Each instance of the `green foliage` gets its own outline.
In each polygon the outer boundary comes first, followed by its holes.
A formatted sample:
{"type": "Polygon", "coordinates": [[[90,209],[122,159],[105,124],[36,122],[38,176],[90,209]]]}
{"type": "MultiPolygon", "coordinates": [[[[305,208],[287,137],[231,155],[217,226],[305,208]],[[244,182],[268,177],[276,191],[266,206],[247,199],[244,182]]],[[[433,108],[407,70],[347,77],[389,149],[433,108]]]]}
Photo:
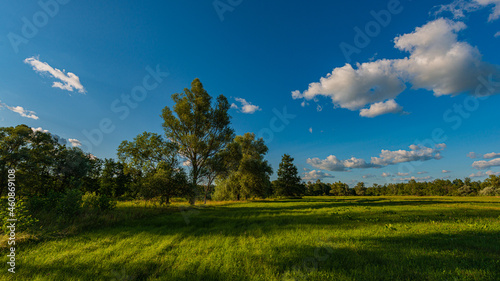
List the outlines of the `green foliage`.
{"type": "Polygon", "coordinates": [[[294,159],[288,154],[284,154],[278,170],[278,178],[274,184],[274,191],[277,196],[281,196],[296,197],[301,196],[305,194],[305,186],[302,182],[301,178],[299,177],[297,167],[293,163],[294,159]]]}
{"type": "Polygon", "coordinates": [[[167,164],[163,163],[152,173],[145,178],[143,183],[143,187],[140,192],[140,193],[144,199],[149,200],[155,198],[160,198],[160,204],[170,204],[170,198],[174,196],[181,196],[185,195],[189,188],[187,177],[183,169],[171,167],[167,164]]]}
{"type": "Polygon", "coordinates": [[[104,194],[97,195],[94,191],[93,193],[88,192],[83,195],[82,200],[82,204],[83,208],[84,208],[99,212],[103,212],[111,210],[115,208],[116,206],[116,201],[104,194]]]}
{"type": "MultiPolygon", "coordinates": [[[[179,146],[178,153],[189,161],[191,167],[190,172],[191,186],[193,191],[205,173],[210,173],[212,169],[208,169],[210,161],[213,158],[230,143],[234,136],[234,132],[230,125],[230,118],[228,111],[230,108],[227,98],[222,95],[218,96],[215,104],[212,105],[212,98],[203,87],[199,79],[195,79],[191,84],[191,89],[186,88],[182,94],[176,93],[171,96],[175,104],[172,111],[168,106],[162,110],[163,125],[166,137],[179,146]]],[[[190,202],[194,204],[194,195],[190,202]]]]}
{"type": "Polygon", "coordinates": [[[56,211],[60,217],[64,220],[72,220],[81,213],[82,209],[82,192],[76,189],[72,189],[65,192],[58,202],[56,206],[56,211]]]}
{"type": "Polygon", "coordinates": [[[8,221],[9,218],[18,219],[15,223],[15,233],[19,233],[28,232],[36,225],[39,220],[32,215],[28,207],[28,205],[24,200],[20,199],[15,202],[15,206],[13,214],[16,216],[10,216],[11,212],[8,208],[9,207],[8,202],[5,198],[1,202],[0,216],[2,219],[2,231],[6,234],[10,233],[10,230],[6,227],[12,223],[8,221]]]}
{"type": "Polygon", "coordinates": [[[479,191],[479,195],[482,196],[499,196],[500,194],[500,188],[497,188],[493,186],[488,186],[479,191]]]}
{"type": "Polygon", "coordinates": [[[271,188],[270,177],[272,173],[272,169],[270,165],[264,158],[268,150],[262,138],[256,139],[254,133],[247,133],[242,136],[236,136],[232,143],[227,147],[226,151],[223,152],[225,156],[221,159],[221,163],[227,163],[227,168],[220,175],[216,183],[216,189],[213,197],[217,200],[234,200],[247,199],[251,197],[255,197],[264,198],[271,195],[271,188]]]}

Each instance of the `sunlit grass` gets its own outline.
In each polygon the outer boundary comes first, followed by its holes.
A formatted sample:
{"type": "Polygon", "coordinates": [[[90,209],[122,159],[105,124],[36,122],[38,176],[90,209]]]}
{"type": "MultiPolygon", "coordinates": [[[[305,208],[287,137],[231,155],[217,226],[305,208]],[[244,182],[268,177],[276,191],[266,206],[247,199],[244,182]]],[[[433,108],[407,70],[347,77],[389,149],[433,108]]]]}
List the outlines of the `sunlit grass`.
{"type": "MultiPolygon", "coordinates": [[[[276,200],[239,203],[235,202],[212,203],[192,209],[184,202],[174,202],[169,208],[147,205],[140,201],[119,203],[116,209],[102,217],[102,228],[84,220],[67,237],[33,240],[18,245],[17,280],[500,280],[500,198],[426,197],[308,197],[301,200],[276,200]]],[[[0,277],[7,281],[7,265],[0,277]]],[[[5,265],[6,259],[3,249],[1,261],[5,265]]]]}

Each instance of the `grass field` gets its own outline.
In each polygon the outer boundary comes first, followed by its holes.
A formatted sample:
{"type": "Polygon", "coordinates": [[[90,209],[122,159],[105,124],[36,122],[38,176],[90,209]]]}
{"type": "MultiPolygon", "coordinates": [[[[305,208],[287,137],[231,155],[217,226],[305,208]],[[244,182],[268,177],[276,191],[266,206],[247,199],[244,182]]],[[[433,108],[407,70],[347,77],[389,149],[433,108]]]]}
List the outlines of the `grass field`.
{"type": "MultiPolygon", "coordinates": [[[[160,213],[141,219],[118,221],[110,226],[94,228],[72,235],[18,245],[18,255],[15,280],[500,280],[500,198],[426,197],[307,197],[300,200],[263,201],[214,205],[180,211],[174,206],[166,213],[160,213]]],[[[144,209],[142,205],[120,203],[114,213],[133,208],[144,209]]],[[[3,266],[1,280],[9,280],[4,247],[1,259],[3,266]]]]}

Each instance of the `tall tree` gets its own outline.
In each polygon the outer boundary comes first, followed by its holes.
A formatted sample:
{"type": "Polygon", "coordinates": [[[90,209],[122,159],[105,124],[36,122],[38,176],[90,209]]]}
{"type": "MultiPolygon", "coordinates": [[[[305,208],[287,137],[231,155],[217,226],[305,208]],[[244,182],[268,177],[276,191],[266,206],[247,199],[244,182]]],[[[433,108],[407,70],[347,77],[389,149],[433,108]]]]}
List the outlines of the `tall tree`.
{"type": "Polygon", "coordinates": [[[276,195],[281,196],[302,196],[305,192],[305,186],[302,181],[298,173],[297,167],[293,164],[294,158],[287,154],[284,154],[278,170],[278,178],[274,186],[276,195]]]}
{"type": "Polygon", "coordinates": [[[166,137],[179,146],[179,154],[183,157],[187,159],[190,166],[190,177],[192,193],[191,200],[191,204],[195,204],[195,192],[201,178],[212,169],[209,168],[211,160],[230,143],[234,136],[234,132],[230,125],[230,117],[228,113],[230,106],[226,98],[222,95],[217,97],[215,104],[212,104],[212,98],[204,88],[200,81],[197,77],[191,84],[191,89],[184,89],[183,93],[172,94],[172,98],[175,103],[172,111],[168,106],[163,109],[161,117],[164,119],[163,125],[166,137]]]}

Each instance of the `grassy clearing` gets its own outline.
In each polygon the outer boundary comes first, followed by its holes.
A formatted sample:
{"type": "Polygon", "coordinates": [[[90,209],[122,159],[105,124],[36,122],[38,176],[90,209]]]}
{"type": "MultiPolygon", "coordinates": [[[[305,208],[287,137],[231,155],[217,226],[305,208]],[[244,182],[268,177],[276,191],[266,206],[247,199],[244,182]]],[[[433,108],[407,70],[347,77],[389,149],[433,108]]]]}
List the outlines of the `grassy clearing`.
{"type": "MultiPolygon", "coordinates": [[[[500,280],[500,197],[469,198],[459,197],[308,197],[300,200],[258,201],[254,202],[217,204],[180,211],[177,204],[167,209],[145,208],[141,204],[124,202],[119,205],[103,222],[103,227],[76,231],[65,237],[35,241],[30,239],[19,245],[15,280],[500,280]]],[[[8,280],[7,266],[3,266],[0,280],[8,280]]],[[[0,261],[5,265],[6,260],[4,247],[0,261]]]]}

